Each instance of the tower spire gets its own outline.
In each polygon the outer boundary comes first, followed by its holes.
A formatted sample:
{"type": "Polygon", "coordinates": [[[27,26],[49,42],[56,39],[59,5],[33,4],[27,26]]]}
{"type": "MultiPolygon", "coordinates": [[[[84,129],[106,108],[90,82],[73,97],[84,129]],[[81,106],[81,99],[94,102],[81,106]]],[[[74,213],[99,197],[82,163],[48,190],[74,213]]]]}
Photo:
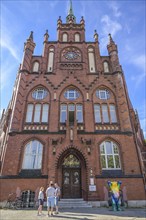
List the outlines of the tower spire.
{"type": "Polygon", "coordinates": [[[70,6],[69,10],[68,15],[73,15],[72,0],[70,0],[70,6]]]}
{"type": "Polygon", "coordinates": [[[70,0],[70,5],[67,17],[66,18],[66,22],[69,23],[76,23],[76,17],[74,16],[72,4],[72,0],[70,0]]]}

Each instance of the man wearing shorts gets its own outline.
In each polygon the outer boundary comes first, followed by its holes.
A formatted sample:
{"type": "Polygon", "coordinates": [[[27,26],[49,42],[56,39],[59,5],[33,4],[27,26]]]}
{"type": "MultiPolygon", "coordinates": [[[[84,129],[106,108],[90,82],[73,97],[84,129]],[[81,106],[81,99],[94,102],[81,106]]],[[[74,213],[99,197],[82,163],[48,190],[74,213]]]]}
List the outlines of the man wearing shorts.
{"type": "Polygon", "coordinates": [[[47,201],[48,215],[49,217],[49,213],[51,210],[51,215],[53,215],[53,210],[55,202],[55,189],[52,181],[51,180],[48,189],[47,187],[46,193],[47,201]]]}

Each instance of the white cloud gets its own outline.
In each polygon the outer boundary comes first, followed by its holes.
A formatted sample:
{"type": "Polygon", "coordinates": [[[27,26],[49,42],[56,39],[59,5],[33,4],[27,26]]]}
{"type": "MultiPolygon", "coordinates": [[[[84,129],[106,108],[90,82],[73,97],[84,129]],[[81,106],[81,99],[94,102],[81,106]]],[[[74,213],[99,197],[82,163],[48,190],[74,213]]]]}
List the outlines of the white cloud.
{"type": "Polygon", "coordinates": [[[50,1],[49,3],[52,9],[56,8],[55,7],[58,3],[58,1],[50,1]]]}
{"type": "Polygon", "coordinates": [[[131,64],[134,65],[139,68],[139,72],[140,73],[136,72],[136,75],[132,75],[131,78],[132,81],[134,81],[135,89],[139,88],[139,87],[144,80],[145,82],[146,76],[146,69],[145,65],[146,61],[146,58],[144,54],[140,54],[142,55],[132,56],[133,55],[129,56],[130,58],[128,60],[129,63],[133,63],[131,64]]]}
{"type": "Polygon", "coordinates": [[[101,20],[102,23],[104,23],[103,26],[103,32],[104,34],[108,34],[111,33],[113,37],[119,30],[123,29],[122,28],[122,25],[116,21],[115,20],[111,20],[111,19],[108,15],[104,15],[101,20]]]}
{"type": "Polygon", "coordinates": [[[118,6],[117,2],[111,2],[110,1],[109,6],[113,11],[113,15],[116,17],[120,17],[122,14],[120,10],[119,9],[119,4],[118,6]]]}
{"type": "Polygon", "coordinates": [[[101,45],[101,50],[105,50],[104,49],[108,43],[108,35],[110,32],[113,38],[117,33],[119,31],[122,29],[122,25],[118,22],[116,20],[112,20],[108,15],[104,15],[101,19],[101,23],[103,23],[102,28],[103,26],[102,30],[101,45]]]}
{"type": "Polygon", "coordinates": [[[2,38],[0,43],[1,47],[2,47],[8,50],[13,57],[18,61],[20,62],[20,57],[18,56],[18,52],[17,48],[16,48],[14,43],[10,42],[12,41],[6,36],[8,35],[4,36],[2,37],[4,38],[2,38]]]}

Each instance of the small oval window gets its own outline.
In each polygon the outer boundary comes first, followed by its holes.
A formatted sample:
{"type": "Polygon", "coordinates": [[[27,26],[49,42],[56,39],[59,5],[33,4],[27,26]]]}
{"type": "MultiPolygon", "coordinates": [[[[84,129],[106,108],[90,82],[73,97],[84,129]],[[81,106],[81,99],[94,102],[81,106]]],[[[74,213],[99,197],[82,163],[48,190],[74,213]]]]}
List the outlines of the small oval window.
{"type": "Polygon", "coordinates": [[[77,99],[80,95],[78,91],[74,89],[71,89],[67,90],[64,94],[64,96],[66,99],[73,100],[77,99]]]}
{"type": "Polygon", "coordinates": [[[39,88],[35,90],[32,92],[32,97],[35,99],[39,100],[44,99],[47,95],[48,94],[47,90],[46,90],[43,88],[39,88]]]}

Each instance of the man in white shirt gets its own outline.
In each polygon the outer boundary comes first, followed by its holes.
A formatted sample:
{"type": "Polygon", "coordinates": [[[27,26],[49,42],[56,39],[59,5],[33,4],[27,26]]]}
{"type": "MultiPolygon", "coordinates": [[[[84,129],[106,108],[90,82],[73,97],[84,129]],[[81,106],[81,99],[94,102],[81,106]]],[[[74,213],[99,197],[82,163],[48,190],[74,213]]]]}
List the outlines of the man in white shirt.
{"type": "Polygon", "coordinates": [[[47,203],[48,211],[48,215],[49,217],[49,213],[51,210],[51,215],[53,215],[53,210],[55,202],[55,190],[54,185],[52,181],[51,180],[49,186],[46,191],[47,203]]]}

